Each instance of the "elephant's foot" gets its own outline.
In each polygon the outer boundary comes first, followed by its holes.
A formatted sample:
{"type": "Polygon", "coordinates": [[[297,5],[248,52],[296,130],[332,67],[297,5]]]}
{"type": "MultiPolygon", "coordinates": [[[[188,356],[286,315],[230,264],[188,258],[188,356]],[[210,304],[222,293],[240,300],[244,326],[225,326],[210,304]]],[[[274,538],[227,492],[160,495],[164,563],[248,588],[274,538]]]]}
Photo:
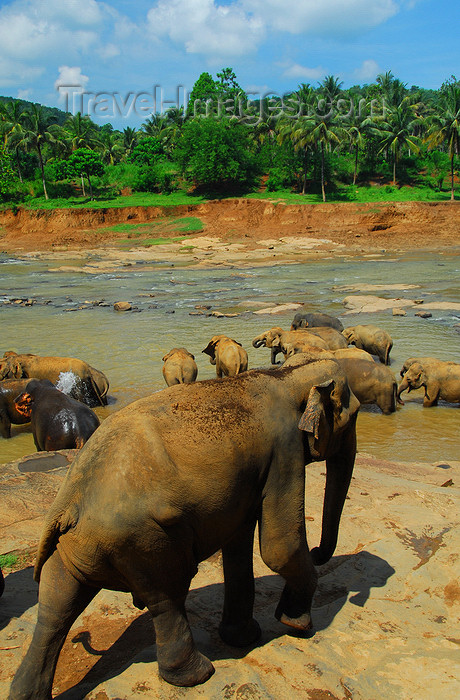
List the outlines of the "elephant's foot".
{"type": "Polygon", "coordinates": [[[261,630],[259,624],[255,619],[251,619],[249,622],[243,625],[228,624],[221,622],[219,626],[219,633],[222,640],[228,645],[236,647],[245,647],[253,644],[261,637],[261,630]]]}
{"type": "Polygon", "coordinates": [[[202,684],[214,674],[215,670],[213,665],[208,658],[196,650],[193,653],[185,664],[181,666],[173,665],[168,667],[159,663],[159,671],[160,675],[164,680],[173,685],[183,687],[188,687],[202,684]]]}
{"type": "Polygon", "coordinates": [[[300,596],[294,593],[285,587],[282,593],[279,603],[275,612],[275,617],[284,624],[292,628],[302,632],[306,632],[312,629],[312,623],[310,611],[306,609],[305,596],[300,596]]]}
{"type": "Polygon", "coordinates": [[[314,547],[310,552],[310,554],[314,564],[317,566],[322,565],[328,562],[333,554],[326,552],[319,547],[314,547]]]}

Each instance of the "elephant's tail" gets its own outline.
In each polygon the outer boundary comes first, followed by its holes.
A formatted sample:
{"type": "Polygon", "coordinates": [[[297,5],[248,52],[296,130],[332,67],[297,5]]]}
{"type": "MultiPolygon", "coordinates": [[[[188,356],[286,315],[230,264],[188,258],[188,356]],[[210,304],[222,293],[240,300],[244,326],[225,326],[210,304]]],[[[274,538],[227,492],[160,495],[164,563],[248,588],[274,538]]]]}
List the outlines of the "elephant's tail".
{"type": "Polygon", "coordinates": [[[39,582],[42,567],[54,550],[59,537],[78,522],[79,512],[78,504],[74,502],[67,502],[68,491],[66,489],[63,493],[65,501],[63,504],[63,498],[60,499],[58,495],[51,509],[48,514],[39,544],[34,571],[34,581],[39,582]]]}
{"type": "Polygon", "coordinates": [[[391,350],[393,346],[393,343],[389,343],[387,346],[385,354],[385,365],[390,365],[389,356],[391,350]]]}

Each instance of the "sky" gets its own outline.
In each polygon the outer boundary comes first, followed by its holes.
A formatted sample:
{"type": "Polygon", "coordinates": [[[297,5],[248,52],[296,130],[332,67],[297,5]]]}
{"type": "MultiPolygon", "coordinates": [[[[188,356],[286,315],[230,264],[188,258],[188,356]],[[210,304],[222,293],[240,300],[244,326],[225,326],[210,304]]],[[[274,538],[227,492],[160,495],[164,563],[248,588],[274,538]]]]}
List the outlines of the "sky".
{"type": "Polygon", "coordinates": [[[183,104],[199,75],[206,70],[214,76],[224,67],[232,67],[242,88],[255,97],[269,93],[281,95],[306,82],[316,86],[327,75],[337,76],[347,86],[374,82],[378,74],[388,71],[408,85],[436,89],[453,74],[460,78],[460,0],[245,0],[106,0],[0,0],[0,95],[24,99],[70,110],[87,112],[99,125],[109,121],[116,128],[139,127],[153,111],[161,112],[169,107],[183,104]]]}

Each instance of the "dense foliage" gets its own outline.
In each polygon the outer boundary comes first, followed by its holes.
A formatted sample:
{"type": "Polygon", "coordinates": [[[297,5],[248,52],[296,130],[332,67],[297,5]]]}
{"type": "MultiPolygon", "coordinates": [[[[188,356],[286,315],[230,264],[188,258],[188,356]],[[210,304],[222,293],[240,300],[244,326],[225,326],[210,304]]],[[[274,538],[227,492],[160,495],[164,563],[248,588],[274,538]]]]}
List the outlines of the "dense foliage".
{"type": "Polygon", "coordinates": [[[86,196],[85,181],[91,196],[108,197],[130,192],[154,192],[169,193],[176,190],[226,194],[249,192],[258,187],[272,192],[280,190],[345,200],[360,199],[362,187],[370,192],[380,186],[389,194],[404,186],[423,188],[434,196],[443,191],[453,199],[458,185],[458,162],[460,150],[460,82],[453,75],[437,90],[408,87],[389,72],[379,75],[374,83],[345,89],[335,76],[328,76],[317,86],[302,84],[289,94],[250,100],[240,86],[232,69],[224,68],[214,79],[210,73],[201,73],[193,88],[187,106],[151,115],[139,130],[128,126],[120,133],[109,124],[99,127],[90,118],[79,113],[74,115],[20,100],[0,97],[0,199],[14,203],[37,198],[86,196]]]}

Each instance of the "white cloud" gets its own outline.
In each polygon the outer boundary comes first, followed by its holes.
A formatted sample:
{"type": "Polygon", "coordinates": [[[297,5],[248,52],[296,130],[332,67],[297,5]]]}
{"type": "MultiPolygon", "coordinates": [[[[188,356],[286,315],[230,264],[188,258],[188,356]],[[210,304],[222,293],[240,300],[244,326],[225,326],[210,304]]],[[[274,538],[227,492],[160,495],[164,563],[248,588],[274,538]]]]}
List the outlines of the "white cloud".
{"type": "Polygon", "coordinates": [[[183,45],[188,53],[203,54],[215,60],[246,55],[256,50],[265,33],[263,18],[248,15],[239,2],[229,5],[218,5],[212,0],[159,0],[148,12],[148,23],[151,33],[155,36],[167,36],[173,41],[183,45]]]}
{"type": "Polygon", "coordinates": [[[54,84],[54,88],[59,93],[59,102],[64,102],[67,111],[69,108],[69,98],[76,94],[81,94],[89,81],[89,77],[83,74],[80,67],[76,66],[71,67],[64,65],[59,67],[59,75],[54,84]]]}
{"type": "Polygon", "coordinates": [[[306,67],[296,63],[292,63],[286,67],[283,73],[284,77],[299,79],[312,80],[317,80],[325,76],[326,70],[319,66],[315,68],[306,67]]]}
{"type": "Polygon", "coordinates": [[[369,82],[375,79],[377,75],[382,71],[376,61],[372,59],[368,59],[363,61],[360,67],[356,69],[353,73],[353,77],[359,81],[369,82]]]}
{"type": "Polygon", "coordinates": [[[114,43],[109,43],[97,49],[98,55],[104,60],[109,60],[119,55],[120,55],[120,49],[114,43]]]}

